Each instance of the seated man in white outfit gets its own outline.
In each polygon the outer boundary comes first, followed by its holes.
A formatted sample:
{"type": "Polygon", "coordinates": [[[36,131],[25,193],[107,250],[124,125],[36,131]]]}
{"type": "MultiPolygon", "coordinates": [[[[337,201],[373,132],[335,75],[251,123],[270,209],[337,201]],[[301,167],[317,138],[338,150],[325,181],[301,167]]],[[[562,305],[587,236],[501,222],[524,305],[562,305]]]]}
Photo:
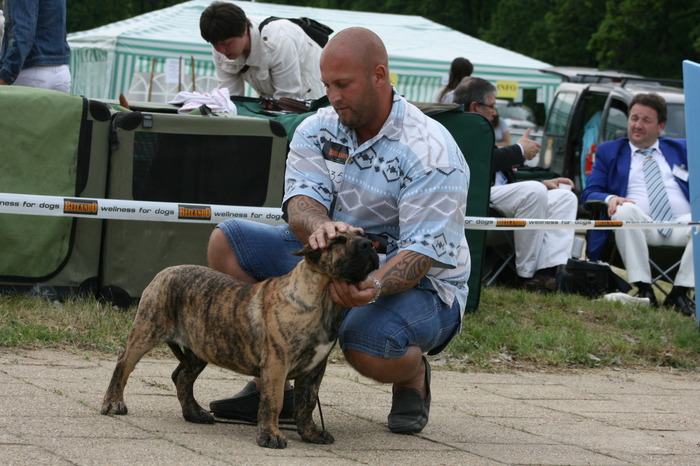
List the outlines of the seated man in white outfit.
{"type": "Polygon", "coordinates": [[[228,2],[214,2],[204,10],[200,18],[200,30],[202,38],[213,45],[213,58],[216,70],[216,77],[220,88],[228,88],[231,96],[244,96],[245,81],[256,91],[259,97],[279,99],[284,97],[301,100],[317,99],[325,95],[325,90],[321,81],[319,62],[322,49],[301,27],[285,19],[271,21],[260,30],[260,21],[246,17],[244,11],[236,5],[228,2]]]}
{"type": "MultiPolygon", "coordinates": [[[[578,199],[571,189],[558,189],[561,184],[574,188],[571,179],[561,177],[542,181],[526,181],[516,182],[513,168],[519,166],[536,155],[540,148],[540,144],[528,138],[529,131],[519,139],[517,144],[494,149],[493,166],[494,177],[490,193],[490,205],[504,216],[510,218],[575,220],[578,208],[578,199]]],[[[532,229],[514,232],[516,263],[516,270],[519,278],[529,289],[556,290],[556,273],[561,271],[570,257],[575,233],[573,229],[542,230],[532,229]]],[[[463,104],[466,111],[479,113],[491,121],[497,113],[495,106],[497,89],[486,80],[474,76],[464,79],[455,90],[453,103],[463,104]]]]}
{"type": "MultiPolygon", "coordinates": [[[[608,205],[607,214],[614,220],[657,221],[691,221],[689,195],[688,157],[685,140],[659,137],[665,126],[667,115],[666,101],[656,93],[637,94],[631,101],[628,117],[628,137],[604,143],[597,147],[593,169],[581,198],[584,202],[591,200],[603,201],[608,205]]],[[[628,280],[637,287],[640,296],[649,298],[651,303],[656,305],[657,301],[651,284],[648,245],[665,245],[685,247],[680,266],[675,278],[673,288],[663,303],[689,316],[695,315],[695,305],[687,295],[688,289],[694,287],[694,277],[691,227],[662,229],[620,229],[615,231],[615,241],[625,266],[628,280]]],[[[609,235],[608,231],[592,231],[589,237],[588,255],[591,260],[598,260],[609,235]]]]}

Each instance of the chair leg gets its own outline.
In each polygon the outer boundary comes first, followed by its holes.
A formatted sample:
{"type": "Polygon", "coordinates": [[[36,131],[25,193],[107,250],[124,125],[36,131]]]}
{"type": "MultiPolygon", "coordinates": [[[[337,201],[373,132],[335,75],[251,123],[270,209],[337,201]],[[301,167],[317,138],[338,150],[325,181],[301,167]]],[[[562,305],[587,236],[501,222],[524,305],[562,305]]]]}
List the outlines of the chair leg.
{"type": "Polygon", "coordinates": [[[484,286],[491,286],[503,271],[506,267],[510,266],[512,267],[511,263],[514,259],[515,255],[512,251],[504,257],[502,262],[500,266],[482,282],[484,286]]]}
{"type": "MultiPolygon", "coordinates": [[[[649,262],[653,270],[655,270],[658,274],[652,281],[652,285],[659,289],[664,296],[666,297],[670,294],[664,290],[657,282],[662,280],[672,284],[674,281],[670,275],[680,267],[680,260],[675,263],[670,267],[668,269],[664,270],[655,262],[650,258],[649,262]]],[[[695,306],[695,296],[693,292],[693,297],[689,296],[689,298],[695,306]]]]}
{"type": "Polygon", "coordinates": [[[670,276],[676,268],[680,268],[680,260],[664,271],[659,265],[650,258],[649,262],[652,268],[658,275],[652,279],[652,285],[656,286],[656,288],[660,290],[665,297],[669,295],[657,282],[661,280],[667,281],[669,283],[673,283],[673,280],[670,276]]]}

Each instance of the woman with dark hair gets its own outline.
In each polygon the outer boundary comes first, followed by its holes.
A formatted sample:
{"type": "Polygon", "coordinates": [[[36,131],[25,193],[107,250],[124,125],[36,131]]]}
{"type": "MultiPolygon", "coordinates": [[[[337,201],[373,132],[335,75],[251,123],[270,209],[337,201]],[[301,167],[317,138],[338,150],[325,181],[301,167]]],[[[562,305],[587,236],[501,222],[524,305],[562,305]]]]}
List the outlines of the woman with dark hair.
{"type": "Polygon", "coordinates": [[[465,77],[471,76],[473,69],[472,63],[467,59],[459,56],[452,61],[449,74],[448,82],[444,87],[440,89],[436,95],[435,100],[440,103],[452,103],[454,90],[465,77]]]}

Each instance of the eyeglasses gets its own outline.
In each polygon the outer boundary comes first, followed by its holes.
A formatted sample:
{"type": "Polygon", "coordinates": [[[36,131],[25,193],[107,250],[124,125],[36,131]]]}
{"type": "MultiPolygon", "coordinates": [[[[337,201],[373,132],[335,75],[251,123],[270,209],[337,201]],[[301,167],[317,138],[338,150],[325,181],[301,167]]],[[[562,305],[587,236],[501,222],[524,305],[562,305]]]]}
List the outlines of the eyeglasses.
{"type": "Polygon", "coordinates": [[[479,105],[490,108],[493,110],[497,110],[496,108],[496,104],[490,104],[482,103],[478,103],[478,105],[479,105]]]}

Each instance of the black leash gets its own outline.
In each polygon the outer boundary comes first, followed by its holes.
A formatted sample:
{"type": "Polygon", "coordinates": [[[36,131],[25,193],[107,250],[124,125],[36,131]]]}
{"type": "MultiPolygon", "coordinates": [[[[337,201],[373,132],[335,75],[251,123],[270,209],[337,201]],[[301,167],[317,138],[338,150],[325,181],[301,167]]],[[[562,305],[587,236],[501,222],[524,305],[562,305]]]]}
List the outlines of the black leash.
{"type": "Polygon", "coordinates": [[[324,432],[325,431],[325,427],[323,415],[321,405],[319,397],[317,393],[317,403],[320,419],[321,424],[321,428],[324,432]]]}

